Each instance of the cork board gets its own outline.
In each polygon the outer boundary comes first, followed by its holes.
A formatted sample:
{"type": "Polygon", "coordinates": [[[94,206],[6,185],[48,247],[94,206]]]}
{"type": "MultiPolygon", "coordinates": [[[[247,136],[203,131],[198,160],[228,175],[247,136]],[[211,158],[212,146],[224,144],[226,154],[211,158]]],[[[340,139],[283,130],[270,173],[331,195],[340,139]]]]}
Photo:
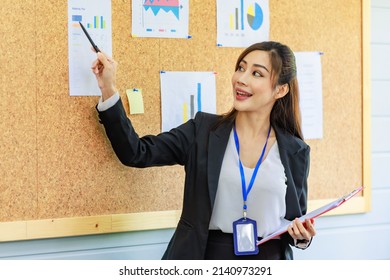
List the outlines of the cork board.
{"type": "MultiPolygon", "coordinates": [[[[179,166],[142,169],[133,169],[122,166],[116,158],[99,122],[95,108],[98,97],[69,97],[68,81],[67,1],[35,0],[17,1],[3,0],[0,15],[8,24],[0,25],[0,65],[1,69],[0,130],[2,140],[0,146],[0,226],[11,222],[98,216],[129,213],[157,213],[181,209],[184,178],[184,168],[179,166]]],[[[369,181],[365,156],[367,141],[364,135],[363,70],[363,6],[369,6],[359,1],[282,0],[270,2],[271,21],[270,39],[286,43],[295,51],[322,51],[324,139],[307,141],[312,148],[309,199],[315,201],[335,198],[369,181]]],[[[146,114],[130,116],[139,135],[160,133],[161,125],[159,71],[217,71],[217,112],[223,113],[230,109],[232,100],[230,78],[233,73],[235,61],[242,49],[238,48],[221,48],[216,46],[216,1],[190,1],[190,39],[131,38],[131,0],[112,1],[113,56],[119,63],[117,83],[124,103],[127,108],[125,89],[136,87],[142,88],[146,114]]]]}

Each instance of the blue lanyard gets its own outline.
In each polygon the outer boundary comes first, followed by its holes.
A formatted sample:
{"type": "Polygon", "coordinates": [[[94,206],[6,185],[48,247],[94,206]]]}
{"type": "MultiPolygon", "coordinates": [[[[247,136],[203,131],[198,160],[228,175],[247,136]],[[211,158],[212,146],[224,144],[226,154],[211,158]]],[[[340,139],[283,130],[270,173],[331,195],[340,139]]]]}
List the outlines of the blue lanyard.
{"type": "Polygon", "coordinates": [[[268,134],[260,157],[256,165],[249,184],[247,189],[246,184],[244,170],[242,163],[240,159],[240,151],[238,135],[237,135],[235,123],[233,127],[234,131],[234,138],[239,160],[239,166],[241,178],[242,188],[242,192],[244,204],[243,205],[244,214],[244,218],[246,218],[247,205],[246,204],[247,198],[253,186],[256,177],[263,158],[266,150],[267,145],[271,130],[271,125],[269,128],[268,134]]]}

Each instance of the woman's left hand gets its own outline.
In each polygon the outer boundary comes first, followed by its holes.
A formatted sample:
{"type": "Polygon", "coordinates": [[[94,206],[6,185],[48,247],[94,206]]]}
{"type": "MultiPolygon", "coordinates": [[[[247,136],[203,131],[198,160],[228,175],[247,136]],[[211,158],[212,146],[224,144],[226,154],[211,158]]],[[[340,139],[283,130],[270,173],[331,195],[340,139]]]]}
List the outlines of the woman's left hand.
{"type": "Polygon", "coordinates": [[[316,231],[314,225],[314,219],[306,219],[304,223],[303,223],[297,218],[293,220],[291,224],[288,228],[288,232],[291,236],[293,238],[297,240],[305,240],[309,241],[312,237],[316,235],[316,231]]]}

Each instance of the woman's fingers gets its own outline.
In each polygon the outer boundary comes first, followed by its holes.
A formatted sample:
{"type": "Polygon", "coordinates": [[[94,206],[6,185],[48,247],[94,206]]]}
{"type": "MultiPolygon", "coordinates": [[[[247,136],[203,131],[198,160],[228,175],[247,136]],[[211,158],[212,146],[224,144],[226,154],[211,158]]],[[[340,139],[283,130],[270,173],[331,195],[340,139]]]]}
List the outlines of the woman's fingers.
{"type": "Polygon", "coordinates": [[[288,227],[288,231],[291,236],[295,239],[301,239],[310,240],[316,233],[314,226],[314,220],[308,220],[310,219],[305,220],[305,224],[303,224],[297,217],[296,219],[292,221],[291,225],[288,227]]]}
{"type": "Polygon", "coordinates": [[[99,59],[96,59],[92,64],[91,68],[94,74],[98,74],[100,70],[103,65],[101,63],[99,59]]]}
{"type": "Polygon", "coordinates": [[[305,222],[305,227],[306,229],[309,233],[311,237],[315,236],[316,234],[315,226],[314,225],[314,219],[306,219],[305,222]]]}

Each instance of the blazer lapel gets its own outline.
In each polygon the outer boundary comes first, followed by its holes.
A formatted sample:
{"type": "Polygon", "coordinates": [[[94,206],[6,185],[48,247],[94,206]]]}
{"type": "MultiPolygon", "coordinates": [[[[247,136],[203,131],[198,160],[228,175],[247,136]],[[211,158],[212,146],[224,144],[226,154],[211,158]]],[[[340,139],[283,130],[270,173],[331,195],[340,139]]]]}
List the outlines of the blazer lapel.
{"type": "Polygon", "coordinates": [[[295,162],[294,157],[300,152],[301,152],[303,147],[295,140],[293,136],[285,134],[282,130],[277,127],[274,127],[278,143],[279,151],[281,160],[286,172],[287,180],[286,199],[285,197],[286,205],[286,214],[285,218],[290,219],[290,220],[302,214],[300,208],[298,201],[297,193],[295,184],[293,181],[292,170],[291,162],[295,162]]]}
{"type": "Polygon", "coordinates": [[[209,194],[211,209],[213,209],[215,199],[216,195],[219,178],[222,163],[229,137],[232,127],[232,123],[222,123],[216,130],[212,130],[209,135],[208,150],[208,184],[209,194]]]}

